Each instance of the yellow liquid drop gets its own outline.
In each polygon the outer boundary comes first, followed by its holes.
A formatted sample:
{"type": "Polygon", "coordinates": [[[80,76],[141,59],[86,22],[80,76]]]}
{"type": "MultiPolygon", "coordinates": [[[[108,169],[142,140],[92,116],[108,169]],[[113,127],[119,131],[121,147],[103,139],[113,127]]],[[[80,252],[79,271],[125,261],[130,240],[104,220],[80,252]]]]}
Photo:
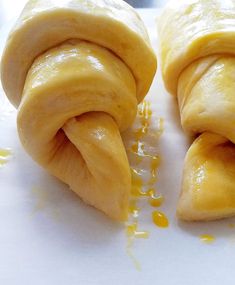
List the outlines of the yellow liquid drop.
{"type": "Polygon", "coordinates": [[[153,213],[152,211],[152,218],[155,225],[159,227],[164,228],[168,227],[169,223],[167,218],[164,213],[158,211],[154,211],[153,213]]]}
{"type": "Polygon", "coordinates": [[[133,144],[131,148],[131,152],[135,154],[137,157],[137,163],[139,163],[143,160],[144,154],[144,143],[142,143],[142,142],[138,140],[137,142],[133,144]]]}
{"type": "Polygon", "coordinates": [[[142,104],[139,105],[138,110],[138,114],[141,118],[142,117],[146,120],[150,118],[152,114],[151,105],[152,104],[148,101],[144,100],[142,104]]]}
{"type": "Polygon", "coordinates": [[[148,201],[151,206],[156,207],[160,207],[162,204],[164,200],[164,199],[162,195],[158,195],[160,196],[151,196],[148,201]]]}
{"type": "Polygon", "coordinates": [[[202,234],[204,235],[200,235],[200,240],[205,243],[213,243],[215,241],[215,237],[211,235],[207,234],[202,234]]]}
{"type": "MultiPolygon", "coordinates": [[[[132,214],[132,223],[126,226],[126,232],[128,244],[127,245],[127,253],[133,262],[137,270],[140,270],[140,265],[138,261],[132,253],[132,249],[133,243],[136,238],[140,238],[145,239],[149,237],[149,232],[147,231],[138,230],[138,214],[140,210],[137,205],[138,198],[143,197],[148,197],[148,201],[150,205],[154,207],[160,207],[163,201],[163,196],[156,196],[153,187],[157,180],[157,170],[160,163],[160,157],[149,154],[145,151],[145,144],[141,139],[148,133],[150,125],[152,113],[150,102],[145,101],[138,106],[138,114],[140,121],[140,127],[134,132],[135,140],[129,151],[134,154],[138,164],[146,158],[147,158],[147,162],[150,163],[150,177],[148,181],[145,186],[141,174],[137,169],[131,168],[132,182],[132,188],[131,190],[132,198],[129,205],[129,213],[132,214]],[[145,192],[145,187],[149,185],[150,189],[145,192]]],[[[168,227],[168,221],[164,214],[163,214],[157,211],[153,213],[153,219],[156,225],[160,227],[168,227]]],[[[159,137],[163,130],[163,120],[159,118],[158,125],[158,129],[157,133],[159,137]]]]}
{"type": "Polygon", "coordinates": [[[140,154],[144,153],[144,143],[140,141],[137,141],[136,143],[132,145],[131,150],[132,152],[136,154],[140,154]]]}
{"type": "Polygon", "coordinates": [[[141,128],[137,129],[138,130],[134,132],[134,133],[136,140],[138,140],[145,136],[148,132],[149,123],[147,122],[145,122],[142,126],[141,128]]]}
{"type": "Polygon", "coordinates": [[[145,238],[145,239],[149,237],[149,233],[146,231],[141,231],[137,229],[137,222],[136,222],[132,224],[131,224],[126,227],[126,233],[127,237],[141,238],[145,238]]]}
{"type": "Polygon", "coordinates": [[[134,235],[136,239],[137,238],[142,238],[146,239],[149,238],[149,232],[145,231],[136,231],[134,235]]]}
{"type": "Polygon", "coordinates": [[[132,184],[131,193],[133,197],[149,197],[153,196],[155,192],[154,189],[149,189],[147,192],[143,191],[143,182],[140,174],[133,168],[131,168],[132,180],[132,184]]]}
{"type": "Polygon", "coordinates": [[[151,105],[150,102],[146,101],[143,101],[143,103],[139,105],[138,110],[138,114],[140,118],[142,126],[134,133],[137,140],[141,139],[142,137],[148,133],[148,129],[150,124],[150,122],[149,122],[152,115],[151,105]]]}
{"type": "Polygon", "coordinates": [[[162,134],[164,130],[164,119],[163,118],[159,118],[158,123],[157,137],[160,137],[162,134]]]}
{"type": "Polygon", "coordinates": [[[137,229],[137,223],[135,223],[128,225],[126,228],[126,234],[128,237],[133,236],[134,236],[135,233],[137,229]]]}
{"type": "Polygon", "coordinates": [[[0,149],[0,166],[1,166],[7,163],[10,156],[11,156],[12,152],[10,149],[0,149]]]}
{"type": "Polygon", "coordinates": [[[235,224],[231,223],[227,225],[229,226],[227,227],[231,228],[235,228],[235,224]]]}
{"type": "Polygon", "coordinates": [[[160,157],[156,156],[152,156],[151,159],[152,157],[151,168],[151,178],[149,180],[148,184],[149,186],[154,185],[157,181],[157,170],[160,164],[160,157]]]}
{"type": "Polygon", "coordinates": [[[157,156],[152,156],[151,169],[152,175],[156,175],[157,168],[159,167],[160,163],[160,158],[157,156]]]}
{"type": "Polygon", "coordinates": [[[145,192],[145,196],[147,197],[151,197],[155,195],[155,190],[151,188],[149,189],[145,192]]]}
{"type": "Polygon", "coordinates": [[[140,108],[141,109],[139,114],[145,121],[151,118],[152,115],[151,104],[149,101],[144,100],[140,108]]]}
{"type": "Polygon", "coordinates": [[[133,214],[136,218],[137,217],[140,210],[140,209],[137,205],[137,201],[135,200],[131,200],[129,203],[129,213],[133,214]]]}
{"type": "Polygon", "coordinates": [[[151,173],[151,178],[149,181],[149,184],[153,184],[157,181],[156,176],[157,169],[160,163],[160,159],[158,156],[154,156],[145,152],[144,149],[144,143],[138,140],[137,142],[132,145],[130,151],[136,155],[137,157],[137,162],[141,162],[144,158],[148,158],[151,159],[151,169],[150,167],[151,173]],[[150,183],[151,180],[152,183],[150,183]]]}
{"type": "Polygon", "coordinates": [[[134,197],[138,197],[143,196],[142,187],[143,189],[143,182],[141,176],[137,171],[136,169],[132,168],[131,167],[132,183],[131,193],[134,197]]]}

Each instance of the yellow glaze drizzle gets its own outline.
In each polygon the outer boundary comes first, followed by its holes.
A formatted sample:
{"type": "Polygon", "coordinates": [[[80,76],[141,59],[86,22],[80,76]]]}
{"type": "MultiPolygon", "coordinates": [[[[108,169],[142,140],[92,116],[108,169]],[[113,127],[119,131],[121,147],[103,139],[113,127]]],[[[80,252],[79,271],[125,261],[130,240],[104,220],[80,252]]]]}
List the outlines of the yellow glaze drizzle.
{"type": "Polygon", "coordinates": [[[149,125],[146,121],[146,123],[142,124],[142,126],[138,129],[137,130],[135,133],[135,136],[137,140],[141,139],[143,136],[147,134],[149,125]]]}
{"type": "Polygon", "coordinates": [[[8,162],[9,158],[12,154],[12,151],[9,149],[0,149],[0,166],[2,166],[8,162]]]}
{"type": "Polygon", "coordinates": [[[141,175],[136,169],[132,168],[131,169],[132,181],[132,185],[131,194],[135,197],[143,196],[142,195],[143,182],[141,176],[141,175]]]}
{"type": "Polygon", "coordinates": [[[157,136],[160,137],[163,132],[164,128],[164,122],[163,118],[159,118],[158,121],[157,136]]]}
{"type": "Polygon", "coordinates": [[[160,207],[162,204],[164,200],[163,196],[161,195],[157,195],[159,196],[152,195],[149,199],[148,201],[151,206],[154,207],[160,207]]]}
{"type": "Polygon", "coordinates": [[[139,223],[135,222],[132,224],[127,225],[126,229],[126,233],[127,237],[143,238],[147,238],[149,237],[149,233],[146,231],[142,231],[138,230],[138,224],[139,223]]]}
{"type": "Polygon", "coordinates": [[[138,140],[137,142],[132,145],[131,150],[133,153],[140,155],[145,155],[144,150],[144,143],[138,140]]]}
{"type": "Polygon", "coordinates": [[[139,261],[137,259],[133,253],[132,249],[133,247],[133,243],[135,238],[145,238],[145,239],[149,237],[149,233],[146,231],[140,231],[136,228],[138,228],[137,221],[133,222],[133,223],[126,226],[127,245],[126,250],[128,256],[129,256],[133,263],[137,271],[139,271],[141,270],[141,266],[139,261]]]}
{"type": "Polygon", "coordinates": [[[153,176],[156,176],[156,172],[158,167],[159,167],[160,162],[160,158],[157,156],[152,156],[151,168],[151,172],[153,176]]]}
{"type": "Polygon", "coordinates": [[[141,119],[141,121],[148,120],[151,116],[152,115],[151,104],[149,101],[144,100],[143,103],[138,106],[138,114],[141,119]]]}
{"type": "MultiPolygon", "coordinates": [[[[161,119],[156,120],[158,125],[157,124],[158,132],[149,132],[152,114],[150,102],[144,101],[138,108],[138,116],[140,124],[136,131],[133,132],[134,137],[134,141],[128,151],[135,156],[135,163],[138,167],[131,166],[131,170],[132,182],[131,197],[129,205],[129,211],[130,215],[128,224],[126,225],[127,247],[127,253],[133,262],[137,270],[140,270],[140,265],[138,261],[132,253],[132,247],[135,239],[138,238],[147,239],[149,236],[149,231],[138,230],[138,219],[140,211],[138,204],[139,199],[147,199],[148,203],[153,207],[160,207],[163,202],[163,196],[155,194],[154,184],[157,182],[157,172],[160,162],[160,157],[147,152],[145,143],[143,137],[148,134],[151,136],[160,136],[163,130],[163,120],[161,119]],[[145,182],[142,177],[142,171],[140,167],[140,163],[149,164],[149,177],[145,182]]],[[[161,218],[160,215],[155,223],[162,227],[168,226],[168,221],[163,213],[161,218]]]]}
{"type": "Polygon", "coordinates": [[[137,238],[145,238],[145,239],[149,237],[149,233],[146,231],[139,231],[138,229],[137,220],[131,224],[126,225],[127,246],[126,249],[127,255],[129,256],[133,263],[136,269],[139,271],[141,270],[141,266],[139,262],[133,253],[132,249],[133,247],[134,239],[137,238]]]}
{"type": "MultiPolygon", "coordinates": [[[[139,105],[138,110],[138,116],[140,120],[141,127],[137,129],[134,133],[135,137],[135,141],[131,147],[130,152],[136,155],[137,159],[137,163],[143,162],[143,159],[148,159],[150,162],[150,176],[146,186],[144,185],[141,175],[141,172],[134,168],[131,168],[132,180],[132,189],[131,193],[135,198],[144,197],[148,197],[148,203],[153,207],[160,207],[164,200],[162,195],[155,195],[154,185],[157,181],[157,171],[160,164],[160,157],[156,155],[151,155],[145,151],[145,143],[141,140],[148,132],[152,115],[151,104],[147,101],[143,101],[143,103],[139,105]],[[150,187],[147,191],[142,190],[147,186],[150,187]]],[[[161,227],[168,227],[168,221],[166,217],[163,213],[159,212],[153,212],[153,219],[154,223],[161,227]]],[[[157,131],[156,133],[158,137],[162,134],[164,126],[163,124],[164,122],[162,118],[157,119],[157,131]]],[[[135,215],[139,210],[136,206],[136,200],[133,205],[131,201],[129,212],[135,215]]]]}
{"type": "Polygon", "coordinates": [[[141,271],[141,267],[140,263],[135,256],[132,251],[133,243],[134,239],[133,236],[128,236],[128,241],[127,245],[126,250],[127,255],[129,256],[133,263],[137,271],[141,271]]]}
{"type": "Polygon", "coordinates": [[[144,151],[144,143],[138,140],[137,142],[133,144],[131,148],[131,152],[135,154],[137,158],[137,163],[140,163],[146,155],[144,151]]]}
{"type": "Polygon", "coordinates": [[[137,229],[137,222],[135,222],[135,223],[127,225],[126,228],[126,235],[129,236],[127,237],[134,236],[134,234],[137,229]]]}
{"type": "Polygon", "coordinates": [[[138,115],[140,119],[141,125],[141,127],[136,130],[138,131],[134,132],[136,139],[136,140],[140,140],[142,138],[148,133],[148,129],[150,124],[150,120],[152,115],[152,111],[150,107],[150,102],[146,101],[143,101],[143,103],[139,105],[138,110],[138,115]]]}
{"type": "Polygon", "coordinates": [[[212,235],[206,234],[202,234],[204,235],[200,235],[200,240],[205,243],[213,243],[215,241],[215,237],[212,235]]]}
{"type": "Polygon", "coordinates": [[[136,231],[134,236],[137,238],[142,238],[146,239],[149,238],[149,232],[147,231],[136,231]]]}
{"type": "Polygon", "coordinates": [[[157,179],[157,170],[160,164],[160,158],[157,156],[152,156],[151,167],[151,178],[149,180],[148,185],[150,186],[156,183],[157,179]]]}
{"type": "Polygon", "coordinates": [[[144,185],[143,181],[141,177],[141,175],[136,169],[132,168],[131,167],[132,181],[132,187],[131,192],[132,196],[137,197],[152,197],[156,194],[155,193],[154,189],[151,188],[146,191],[143,191],[143,187],[144,185]]]}
{"type": "Polygon", "coordinates": [[[135,199],[131,200],[130,199],[129,206],[129,213],[131,214],[135,217],[137,217],[140,210],[140,209],[137,205],[137,200],[135,199]]]}
{"type": "Polygon", "coordinates": [[[164,213],[158,211],[154,211],[153,213],[152,211],[152,217],[154,224],[158,226],[159,227],[164,228],[168,227],[169,223],[167,218],[164,213]]]}

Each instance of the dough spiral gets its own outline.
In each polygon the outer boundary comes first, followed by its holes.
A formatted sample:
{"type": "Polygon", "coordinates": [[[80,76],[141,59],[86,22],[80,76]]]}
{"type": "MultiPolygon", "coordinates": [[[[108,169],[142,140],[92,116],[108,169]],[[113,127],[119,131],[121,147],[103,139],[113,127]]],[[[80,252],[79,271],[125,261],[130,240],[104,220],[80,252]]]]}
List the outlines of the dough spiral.
{"type": "Polygon", "coordinates": [[[145,27],[133,8],[124,2],[116,0],[66,0],[61,1],[51,0],[30,0],[26,6],[8,38],[2,59],[1,76],[3,87],[9,99],[18,109],[17,121],[19,134],[22,144],[31,157],[50,172],[64,182],[86,202],[101,210],[114,219],[121,221],[127,219],[128,201],[131,185],[131,180],[129,166],[120,133],[131,125],[136,115],[137,104],[143,99],[147,92],[153,79],[156,69],[156,58],[152,50],[145,27]]]}
{"type": "Polygon", "coordinates": [[[180,112],[182,128],[189,134],[198,135],[188,151],[185,160],[182,188],[177,211],[179,218],[186,220],[207,220],[227,217],[235,214],[235,130],[234,126],[235,120],[235,17],[235,0],[226,1],[218,0],[181,0],[170,2],[163,13],[159,23],[159,30],[163,78],[168,91],[177,96],[180,112]]]}

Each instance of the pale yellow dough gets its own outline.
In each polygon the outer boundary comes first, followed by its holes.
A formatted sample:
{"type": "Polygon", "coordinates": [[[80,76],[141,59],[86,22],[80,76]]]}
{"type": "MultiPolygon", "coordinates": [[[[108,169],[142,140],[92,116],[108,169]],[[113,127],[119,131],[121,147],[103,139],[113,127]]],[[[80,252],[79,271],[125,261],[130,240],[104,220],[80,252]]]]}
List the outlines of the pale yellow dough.
{"type": "Polygon", "coordinates": [[[235,90],[235,1],[231,0],[226,1],[218,0],[179,0],[176,5],[175,1],[169,3],[162,15],[159,24],[160,42],[163,78],[167,89],[170,93],[177,95],[180,111],[182,127],[188,134],[200,136],[193,142],[186,156],[182,181],[182,190],[177,209],[178,217],[184,220],[210,220],[235,215],[235,90]]]}
{"type": "Polygon", "coordinates": [[[124,61],[134,75],[137,86],[137,95],[138,101],[142,100],[146,94],[150,86],[156,70],[156,58],[151,47],[148,35],[144,25],[139,16],[131,6],[121,0],[30,0],[26,5],[22,13],[9,36],[2,61],[1,76],[4,90],[7,90],[7,95],[12,103],[16,106],[20,103],[21,95],[27,72],[35,58],[43,52],[70,39],[79,39],[88,41],[109,49],[124,61]]]}
{"type": "Polygon", "coordinates": [[[11,102],[18,107],[18,116],[17,120],[19,136],[24,147],[32,158],[65,183],[87,203],[101,210],[113,219],[122,221],[127,219],[131,180],[129,165],[120,132],[128,128],[134,120],[138,102],[143,99],[147,92],[153,79],[156,69],[156,58],[151,48],[147,33],[143,24],[136,12],[125,2],[116,0],[56,1],[37,0],[28,2],[18,21],[9,36],[2,59],[1,78],[5,92],[11,102]]]}

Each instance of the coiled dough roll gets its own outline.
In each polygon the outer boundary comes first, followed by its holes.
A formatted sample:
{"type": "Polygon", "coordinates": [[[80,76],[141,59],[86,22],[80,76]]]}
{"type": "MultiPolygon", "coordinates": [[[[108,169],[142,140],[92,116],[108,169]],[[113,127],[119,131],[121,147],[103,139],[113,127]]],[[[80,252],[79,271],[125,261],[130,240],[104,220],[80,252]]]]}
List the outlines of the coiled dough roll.
{"type": "Polygon", "coordinates": [[[129,195],[131,186],[131,179],[128,161],[120,133],[131,125],[136,115],[137,104],[143,99],[147,92],[153,79],[156,69],[156,58],[150,44],[146,30],[141,20],[134,10],[126,2],[115,0],[45,0],[30,0],[26,6],[8,38],[2,59],[1,76],[3,87],[9,99],[18,109],[18,116],[17,120],[19,136],[24,147],[31,157],[54,175],[63,181],[86,202],[101,210],[112,218],[121,221],[127,219],[129,195]]]}
{"type": "Polygon", "coordinates": [[[181,0],[170,2],[162,14],[159,25],[160,44],[163,76],[166,88],[171,93],[177,95],[183,129],[188,133],[198,136],[189,149],[185,159],[182,188],[177,210],[179,218],[186,220],[205,220],[216,219],[231,216],[235,214],[235,101],[235,0],[226,1],[218,0],[181,0]]]}

